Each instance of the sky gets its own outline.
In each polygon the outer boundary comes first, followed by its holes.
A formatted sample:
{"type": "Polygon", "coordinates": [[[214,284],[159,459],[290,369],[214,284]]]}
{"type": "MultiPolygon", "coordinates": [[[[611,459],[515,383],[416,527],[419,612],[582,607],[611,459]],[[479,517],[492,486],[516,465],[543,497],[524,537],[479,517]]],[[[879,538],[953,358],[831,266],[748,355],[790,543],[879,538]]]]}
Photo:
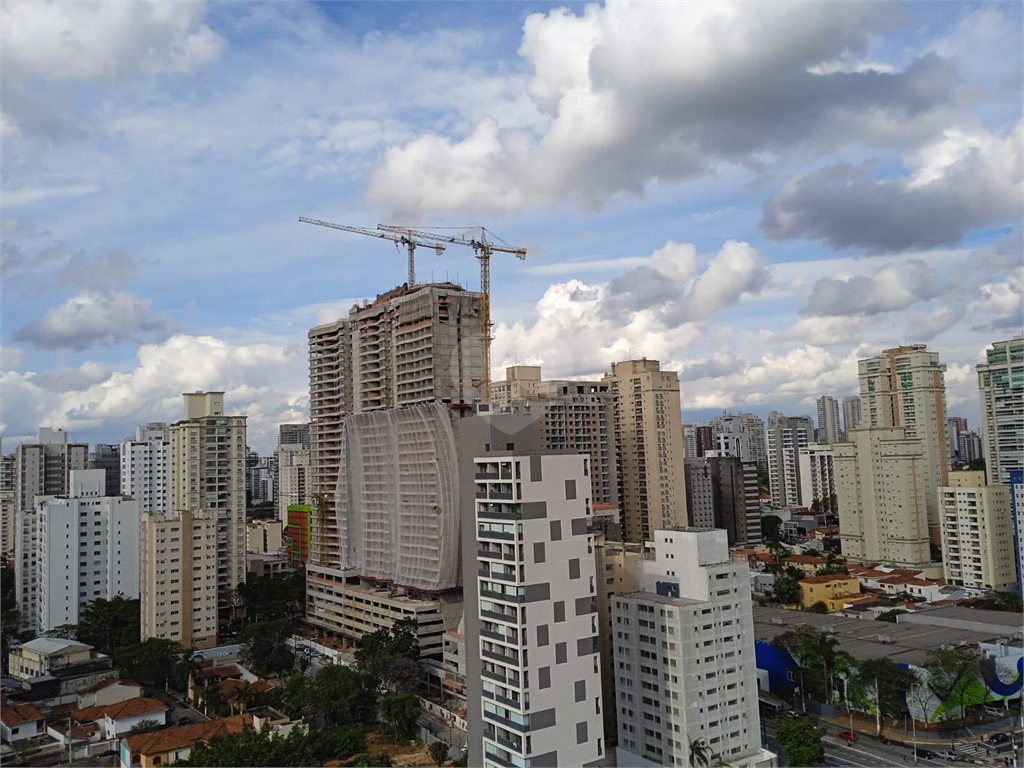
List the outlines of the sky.
{"type": "MultiPolygon", "coordinates": [[[[74,441],[120,442],[141,423],[183,418],[182,391],[225,390],[227,412],[248,415],[250,445],[263,454],[273,448],[278,423],[308,420],[307,331],[405,280],[405,255],[386,241],[298,223],[302,215],[356,226],[485,227],[528,253],[525,262],[503,253],[492,258],[493,379],[502,379],[506,364],[540,364],[548,378],[598,377],[617,360],[646,357],[679,372],[684,422],[726,411],[815,413],[815,398],[856,393],[856,360],[903,343],[926,343],[945,362],[948,410],[980,426],[975,366],[990,343],[1017,335],[1024,324],[1024,252],[1022,248],[1022,7],[1020,3],[691,2],[525,3],[319,3],[55,2],[10,0],[1,5],[0,95],[1,433],[5,452],[43,426],[66,428],[74,441]]],[[[418,280],[453,280],[476,290],[480,275],[471,250],[452,246],[442,255],[419,250],[418,280]]]]}

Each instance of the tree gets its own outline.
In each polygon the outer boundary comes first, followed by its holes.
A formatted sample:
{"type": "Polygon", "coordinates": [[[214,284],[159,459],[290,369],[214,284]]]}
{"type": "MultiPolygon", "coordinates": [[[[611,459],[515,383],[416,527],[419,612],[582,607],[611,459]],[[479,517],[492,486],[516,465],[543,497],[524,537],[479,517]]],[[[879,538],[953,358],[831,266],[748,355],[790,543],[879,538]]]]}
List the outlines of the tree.
{"type": "Polygon", "coordinates": [[[911,670],[903,667],[888,657],[857,661],[852,681],[858,694],[872,703],[877,717],[877,735],[881,733],[881,718],[896,718],[906,710],[904,695],[916,683],[917,677],[911,670]]]}
{"type": "Polygon", "coordinates": [[[822,738],[825,734],[825,729],[817,727],[807,716],[788,716],[777,719],[775,727],[776,739],[784,751],[790,766],[815,766],[824,761],[824,749],[822,743],[822,738]]]}
{"type": "Polygon", "coordinates": [[[379,705],[381,718],[396,739],[406,739],[412,737],[415,733],[416,724],[420,714],[419,698],[414,694],[410,693],[390,693],[380,698],[379,705]]]}
{"type": "Polygon", "coordinates": [[[883,612],[876,615],[875,620],[893,623],[898,623],[897,616],[907,613],[907,611],[900,609],[894,609],[883,612]]]}
{"type": "Polygon", "coordinates": [[[428,745],[428,751],[432,759],[436,764],[438,768],[442,767],[444,762],[447,760],[450,747],[446,742],[440,740],[432,742],[428,745]]]}
{"type": "Polygon", "coordinates": [[[970,471],[985,471],[986,467],[985,458],[977,458],[967,463],[966,469],[970,471]]]}
{"type": "Polygon", "coordinates": [[[215,718],[220,716],[228,711],[228,705],[221,691],[219,683],[215,682],[209,682],[203,689],[202,698],[204,713],[211,718],[215,718]]]}
{"type": "Polygon", "coordinates": [[[828,614],[828,608],[827,604],[823,601],[818,600],[809,608],[810,612],[821,614],[828,614]]]}
{"type": "Polygon", "coordinates": [[[417,622],[413,619],[404,619],[395,623],[392,628],[383,628],[363,637],[355,654],[360,668],[374,678],[382,683],[393,692],[410,692],[417,689],[420,678],[419,655],[419,645],[417,633],[417,622]]]}
{"type": "Polygon", "coordinates": [[[797,664],[800,671],[800,686],[802,695],[824,702],[832,702],[832,677],[837,673],[839,658],[836,649],[839,643],[835,638],[818,631],[808,626],[801,626],[775,638],[771,643],[776,647],[786,651],[797,664]]]}
{"type": "Polygon", "coordinates": [[[350,764],[358,768],[390,768],[393,764],[390,756],[387,752],[382,751],[374,753],[362,753],[356,756],[355,761],[350,764]]]}
{"type": "Polygon", "coordinates": [[[78,640],[78,625],[72,624],[62,624],[49,630],[44,633],[44,637],[52,637],[73,640],[78,640]]]}
{"type": "Polygon", "coordinates": [[[767,544],[780,542],[782,538],[782,519],[774,515],[768,515],[761,518],[762,534],[762,540],[767,544]]]}
{"type": "Polygon", "coordinates": [[[134,725],[129,731],[129,735],[135,735],[147,732],[161,727],[161,725],[156,719],[143,719],[134,725]]]}
{"type": "Polygon", "coordinates": [[[280,574],[251,579],[238,586],[237,595],[241,604],[241,608],[247,622],[268,622],[291,617],[297,613],[301,613],[304,605],[305,585],[305,574],[302,570],[289,574],[280,574]]]}
{"type": "Polygon", "coordinates": [[[695,739],[689,741],[688,745],[689,759],[689,764],[691,768],[708,768],[710,761],[710,749],[707,744],[703,739],[695,739]]]}
{"type": "Polygon", "coordinates": [[[794,604],[800,602],[802,595],[802,588],[799,582],[794,578],[787,576],[777,578],[773,587],[773,592],[776,598],[783,604],[794,604]]]}
{"type": "Polygon", "coordinates": [[[291,671],[294,666],[295,657],[294,653],[285,642],[292,635],[292,622],[287,618],[274,621],[257,623],[248,626],[242,633],[242,659],[246,666],[258,674],[265,675],[283,674],[291,671]]]}
{"type": "Polygon", "coordinates": [[[972,646],[941,647],[929,653],[924,664],[928,677],[928,686],[940,700],[944,709],[943,720],[952,721],[959,717],[960,727],[966,727],[966,707],[973,703],[974,694],[981,675],[980,656],[976,647],[972,646]]]}
{"type": "Polygon", "coordinates": [[[353,724],[371,724],[375,721],[377,712],[377,684],[374,678],[363,672],[341,665],[330,664],[321,668],[313,680],[304,686],[297,698],[301,711],[327,726],[353,724]]]}
{"type": "Polygon", "coordinates": [[[120,594],[109,600],[97,599],[89,602],[82,611],[79,622],[77,640],[92,645],[100,652],[110,655],[118,648],[138,644],[141,638],[141,623],[140,600],[134,599],[130,600],[120,594]]]}
{"type": "Polygon", "coordinates": [[[143,642],[116,648],[113,655],[115,663],[121,670],[123,675],[150,687],[162,688],[168,685],[176,666],[185,652],[180,645],[170,640],[159,638],[150,638],[143,642]]]}

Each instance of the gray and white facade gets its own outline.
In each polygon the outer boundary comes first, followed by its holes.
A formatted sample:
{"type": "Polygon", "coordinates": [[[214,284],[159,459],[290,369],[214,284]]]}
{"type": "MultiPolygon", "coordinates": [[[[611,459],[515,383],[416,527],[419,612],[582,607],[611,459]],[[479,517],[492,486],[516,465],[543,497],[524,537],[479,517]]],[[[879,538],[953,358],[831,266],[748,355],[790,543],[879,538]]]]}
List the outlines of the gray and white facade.
{"type": "Polygon", "coordinates": [[[155,422],[138,426],[135,437],[123,440],[120,450],[120,487],[123,494],[131,497],[138,502],[140,512],[164,512],[168,511],[170,461],[169,456],[170,436],[167,424],[155,422]]]}
{"type": "Polygon", "coordinates": [[[488,768],[601,765],[608,759],[603,727],[593,542],[588,526],[591,513],[590,457],[517,450],[488,452],[475,458],[475,510],[462,530],[471,532],[464,550],[467,571],[465,597],[465,635],[468,654],[467,693],[469,731],[469,764],[488,768]]]}
{"type": "Polygon", "coordinates": [[[823,396],[817,399],[817,415],[818,419],[817,444],[832,445],[841,441],[842,432],[840,422],[840,414],[839,403],[835,398],[828,396],[823,396]]]}
{"type": "Polygon", "coordinates": [[[800,450],[813,442],[814,433],[813,422],[809,416],[789,417],[773,410],[769,415],[768,434],[768,453],[769,479],[772,503],[781,507],[800,505],[799,454],[800,450]]]}
{"type": "Polygon", "coordinates": [[[641,579],[642,591],[613,596],[612,605],[619,733],[616,754],[618,766],[691,765],[689,743],[700,739],[710,748],[712,765],[720,758],[734,768],[777,766],[776,756],[761,747],[757,678],[748,565],[730,561],[725,531],[656,530],[653,557],[649,549],[641,579]]]}

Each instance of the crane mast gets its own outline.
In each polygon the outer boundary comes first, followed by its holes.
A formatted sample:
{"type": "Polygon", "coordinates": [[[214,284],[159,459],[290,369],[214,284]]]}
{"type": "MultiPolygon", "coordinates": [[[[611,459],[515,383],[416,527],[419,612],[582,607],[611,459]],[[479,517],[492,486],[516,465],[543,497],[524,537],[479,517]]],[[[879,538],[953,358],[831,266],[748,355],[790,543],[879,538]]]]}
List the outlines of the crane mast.
{"type": "Polygon", "coordinates": [[[343,225],[311,218],[300,216],[299,222],[375,237],[392,241],[397,245],[401,244],[407,246],[408,260],[408,287],[413,287],[416,283],[414,250],[419,246],[431,248],[439,255],[444,252],[446,246],[437,242],[424,242],[402,232],[386,230],[379,226],[375,229],[343,225]]]}
{"type": "Polygon", "coordinates": [[[390,233],[403,235],[407,239],[412,239],[470,246],[480,264],[481,286],[481,322],[480,327],[482,339],[482,371],[481,388],[483,401],[490,403],[490,347],[491,343],[490,296],[490,257],[492,252],[512,253],[521,260],[526,259],[526,248],[504,247],[488,242],[486,228],[480,227],[481,235],[479,239],[440,234],[396,225],[378,225],[378,229],[390,233]]]}

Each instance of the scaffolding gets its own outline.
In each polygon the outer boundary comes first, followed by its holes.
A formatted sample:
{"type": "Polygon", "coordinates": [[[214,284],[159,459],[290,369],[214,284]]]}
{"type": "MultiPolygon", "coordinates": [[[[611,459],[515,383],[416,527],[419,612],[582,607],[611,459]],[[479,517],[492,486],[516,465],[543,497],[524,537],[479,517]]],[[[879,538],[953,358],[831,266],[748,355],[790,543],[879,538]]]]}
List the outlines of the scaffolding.
{"type": "Polygon", "coordinates": [[[449,408],[439,403],[427,403],[406,408],[357,414],[345,419],[341,444],[341,468],[334,497],[342,568],[351,569],[360,576],[430,593],[458,587],[460,525],[458,464],[455,438],[449,408]]]}

